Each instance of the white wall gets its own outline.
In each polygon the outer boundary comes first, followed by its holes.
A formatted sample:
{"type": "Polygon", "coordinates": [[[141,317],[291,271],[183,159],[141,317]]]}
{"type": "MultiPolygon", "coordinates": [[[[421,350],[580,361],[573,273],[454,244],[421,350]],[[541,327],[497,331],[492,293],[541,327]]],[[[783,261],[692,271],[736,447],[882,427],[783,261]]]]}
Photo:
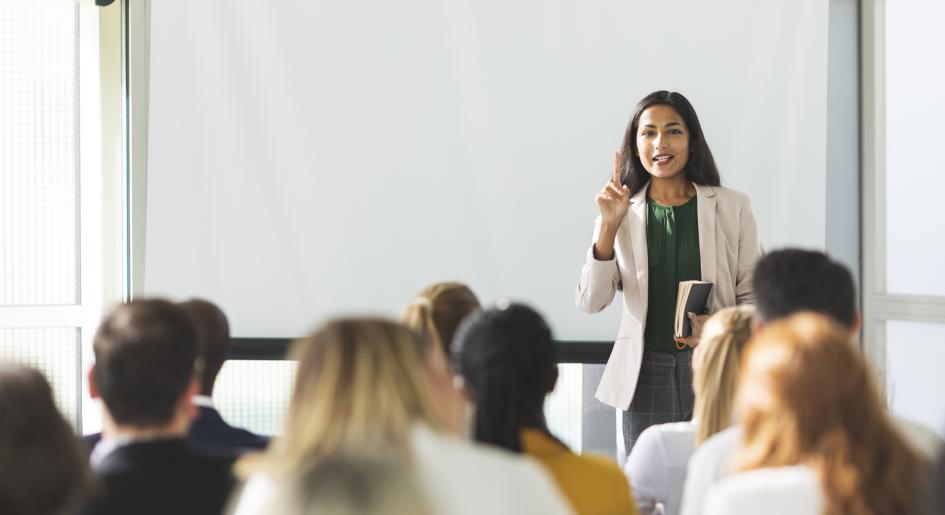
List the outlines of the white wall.
{"type": "Polygon", "coordinates": [[[816,0],[616,2],[538,1],[268,2],[163,0],[152,5],[145,293],[178,296],[199,295],[219,301],[231,316],[235,336],[297,336],[329,313],[366,311],[396,314],[415,291],[442,278],[468,281],[486,300],[505,295],[531,302],[550,317],[560,339],[610,339],[617,329],[616,312],[592,318],[575,310],[572,297],[595,214],[593,196],[606,179],[634,102],[654,89],[672,89],[685,93],[697,108],[726,185],[750,194],[766,248],[792,244],[823,249],[825,242],[827,4],[816,0]]]}

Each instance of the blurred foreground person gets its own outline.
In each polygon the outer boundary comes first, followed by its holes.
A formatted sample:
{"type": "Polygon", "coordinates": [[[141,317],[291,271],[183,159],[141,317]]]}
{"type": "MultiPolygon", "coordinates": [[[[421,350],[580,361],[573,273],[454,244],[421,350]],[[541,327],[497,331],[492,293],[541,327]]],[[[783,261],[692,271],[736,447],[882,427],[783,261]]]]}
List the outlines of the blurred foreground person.
{"type": "Polygon", "coordinates": [[[268,513],[286,515],[434,515],[413,472],[400,460],[346,456],[339,456],[320,459],[304,466],[297,475],[285,479],[276,485],[276,493],[272,498],[268,513]]]}
{"type": "Polygon", "coordinates": [[[819,314],[798,314],[770,325],[751,341],[743,361],[736,403],[744,436],[736,455],[736,474],[723,479],[709,493],[705,509],[709,515],[736,515],[754,513],[804,515],[879,515],[919,513],[927,465],[893,426],[867,364],[851,342],[847,328],[819,314]]]}
{"type": "Polygon", "coordinates": [[[544,415],[544,400],[554,389],[558,376],[556,353],[550,329],[540,315],[529,307],[519,304],[489,309],[472,316],[461,327],[455,339],[457,368],[463,380],[463,386],[475,408],[474,436],[477,441],[533,457],[549,470],[577,513],[582,514],[633,514],[637,512],[627,480],[616,463],[605,457],[577,455],[549,431],[544,415]]]}
{"type": "Polygon", "coordinates": [[[288,357],[298,363],[295,387],[284,430],[261,459],[243,463],[251,474],[234,508],[237,515],[267,514],[273,502],[279,502],[279,485],[302,472],[307,466],[340,456],[393,459],[413,470],[428,502],[436,514],[557,514],[570,512],[548,475],[535,463],[508,453],[476,446],[450,433],[460,400],[452,385],[452,377],[436,354],[435,344],[397,323],[388,320],[354,318],[331,321],[307,337],[293,343],[288,357]]]}
{"type": "Polygon", "coordinates": [[[197,348],[196,331],[184,310],[179,306],[163,300],[136,300],[118,307],[106,316],[95,335],[93,344],[95,362],[89,374],[90,393],[103,401],[103,437],[91,452],[92,467],[102,482],[103,490],[86,508],[87,515],[166,515],[214,515],[222,512],[233,484],[231,469],[233,458],[199,453],[190,449],[186,441],[189,426],[197,412],[191,400],[200,387],[194,373],[197,348]]]}
{"type": "Polygon", "coordinates": [[[0,515],[70,515],[75,513],[88,493],[90,477],[86,458],[71,427],[57,409],[49,383],[41,373],[33,369],[17,365],[1,364],[0,369],[0,515]]]}

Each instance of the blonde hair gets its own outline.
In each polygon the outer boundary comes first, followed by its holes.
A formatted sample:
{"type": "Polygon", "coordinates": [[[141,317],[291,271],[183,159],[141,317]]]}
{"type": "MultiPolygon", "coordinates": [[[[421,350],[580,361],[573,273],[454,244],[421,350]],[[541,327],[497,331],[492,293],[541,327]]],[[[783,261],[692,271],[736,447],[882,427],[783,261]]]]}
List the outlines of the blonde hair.
{"type": "Polygon", "coordinates": [[[294,390],[283,434],[274,441],[263,460],[266,469],[275,473],[300,470],[304,464],[318,458],[348,453],[368,456],[396,454],[409,461],[409,433],[414,422],[423,422],[438,430],[444,425],[428,390],[426,346],[418,336],[396,322],[380,319],[352,319],[332,320],[310,335],[293,343],[288,357],[299,362],[294,390]]]}
{"type": "Polygon", "coordinates": [[[434,348],[436,353],[442,352],[441,356],[447,363],[450,353],[450,346],[454,335],[459,325],[468,315],[479,310],[481,306],[479,300],[469,287],[464,284],[456,282],[442,282],[431,285],[419,293],[407,307],[402,317],[403,324],[415,331],[434,348]]]}
{"type": "Polygon", "coordinates": [[[868,366],[853,344],[848,329],[825,317],[813,314],[798,314],[770,325],[751,341],[741,369],[742,378],[736,400],[744,432],[743,442],[735,461],[739,470],[804,464],[815,470],[819,476],[825,500],[825,515],[882,515],[894,513],[916,513],[920,496],[923,462],[892,426],[868,366]]]}
{"type": "Polygon", "coordinates": [[[703,337],[696,351],[701,354],[701,363],[693,372],[693,385],[695,396],[693,416],[697,424],[695,446],[699,445],[710,437],[731,425],[733,408],[738,377],[738,369],[742,352],[751,336],[752,323],[754,316],[754,308],[748,305],[723,308],[708,320],[703,331],[703,337]]]}

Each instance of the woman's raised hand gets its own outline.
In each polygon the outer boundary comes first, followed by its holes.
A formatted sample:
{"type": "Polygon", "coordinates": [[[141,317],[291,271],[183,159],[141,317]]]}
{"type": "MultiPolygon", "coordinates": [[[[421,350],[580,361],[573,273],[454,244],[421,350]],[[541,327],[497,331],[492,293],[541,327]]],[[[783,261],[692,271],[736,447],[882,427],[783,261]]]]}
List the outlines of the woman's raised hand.
{"type": "Polygon", "coordinates": [[[627,186],[623,185],[620,179],[620,170],[621,156],[618,151],[615,155],[614,173],[596,199],[601,217],[601,224],[599,233],[593,249],[595,258],[601,260],[608,260],[613,259],[616,233],[628,210],[631,193],[627,186]]]}
{"type": "Polygon", "coordinates": [[[618,151],[615,155],[615,159],[613,175],[607,182],[601,192],[597,195],[596,200],[601,216],[602,225],[606,226],[610,226],[616,229],[626,215],[629,205],[629,201],[631,194],[627,186],[623,185],[620,178],[620,170],[621,156],[618,151]]]}

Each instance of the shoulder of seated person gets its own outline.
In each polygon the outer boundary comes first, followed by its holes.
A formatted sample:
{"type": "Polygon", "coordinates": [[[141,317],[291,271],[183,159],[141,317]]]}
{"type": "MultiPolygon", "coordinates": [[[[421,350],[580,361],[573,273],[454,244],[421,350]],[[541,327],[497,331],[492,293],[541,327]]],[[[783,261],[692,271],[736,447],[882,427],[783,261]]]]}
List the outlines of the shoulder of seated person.
{"type": "Polygon", "coordinates": [[[712,465],[719,466],[721,461],[727,461],[737,448],[742,434],[741,428],[737,426],[733,426],[713,435],[696,448],[690,461],[689,469],[691,470],[695,467],[712,465]]]}
{"type": "Polygon", "coordinates": [[[808,466],[797,465],[792,466],[763,468],[741,472],[723,478],[710,489],[707,495],[707,506],[722,506],[734,500],[740,504],[747,500],[768,501],[775,499],[788,499],[803,503],[805,499],[816,502],[821,491],[820,481],[816,472],[808,466]]]}

